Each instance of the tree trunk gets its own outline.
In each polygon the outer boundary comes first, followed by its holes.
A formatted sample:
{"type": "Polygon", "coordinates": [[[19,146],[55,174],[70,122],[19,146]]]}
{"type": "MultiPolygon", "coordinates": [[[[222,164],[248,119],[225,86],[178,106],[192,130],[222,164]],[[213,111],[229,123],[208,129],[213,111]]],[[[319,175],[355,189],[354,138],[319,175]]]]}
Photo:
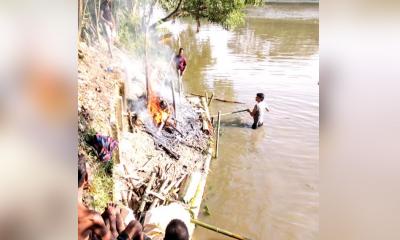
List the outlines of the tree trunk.
{"type": "Polygon", "coordinates": [[[165,17],[159,20],[150,26],[150,29],[154,29],[157,26],[163,23],[168,21],[172,18],[178,14],[180,7],[183,1],[184,0],[180,0],[176,8],[169,14],[165,17]]]}
{"type": "Polygon", "coordinates": [[[199,16],[196,16],[197,27],[196,32],[197,33],[199,33],[200,29],[200,20],[199,16]]]}

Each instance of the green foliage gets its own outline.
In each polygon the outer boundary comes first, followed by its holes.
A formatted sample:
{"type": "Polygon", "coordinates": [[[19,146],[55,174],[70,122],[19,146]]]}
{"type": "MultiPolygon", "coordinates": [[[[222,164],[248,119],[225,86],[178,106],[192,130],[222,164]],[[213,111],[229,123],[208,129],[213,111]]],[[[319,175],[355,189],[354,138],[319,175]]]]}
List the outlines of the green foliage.
{"type": "MultiPolygon", "coordinates": [[[[233,28],[243,23],[244,21],[244,15],[242,11],[247,5],[258,6],[264,2],[261,0],[183,0],[183,3],[179,12],[179,16],[190,16],[196,19],[206,19],[211,22],[219,24],[226,28],[233,28]]],[[[161,6],[168,11],[175,9],[179,2],[179,0],[160,0],[161,6]]]]}
{"type": "Polygon", "coordinates": [[[119,44],[123,46],[126,50],[130,51],[134,51],[138,49],[140,47],[138,46],[143,46],[144,38],[144,37],[140,30],[141,28],[141,23],[140,18],[136,15],[123,12],[122,12],[118,15],[119,23],[119,27],[118,34],[119,44]]]}
{"type": "Polygon", "coordinates": [[[263,0],[245,0],[245,4],[248,5],[257,6],[261,6],[263,4],[263,0]]]}
{"type": "Polygon", "coordinates": [[[230,13],[224,23],[223,26],[227,28],[233,28],[240,25],[244,23],[244,14],[243,12],[239,10],[235,10],[230,13]]]}

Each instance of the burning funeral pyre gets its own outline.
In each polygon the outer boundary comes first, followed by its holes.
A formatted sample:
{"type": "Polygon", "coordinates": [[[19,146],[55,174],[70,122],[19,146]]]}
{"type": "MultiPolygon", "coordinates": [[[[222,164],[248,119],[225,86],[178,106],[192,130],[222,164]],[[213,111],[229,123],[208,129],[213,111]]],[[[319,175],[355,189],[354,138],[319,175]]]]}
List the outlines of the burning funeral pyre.
{"type": "Polygon", "coordinates": [[[212,127],[209,116],[206,102],[197,97],[176,99],[176,103],[171,88],[166,87],[155,89],[151,83],[147,94],[143,94],[134,101],[129,100],[128,121],[131,126],[131,131],[122,133],[122,138],[120,142],[121,163],[117,175],[124,183],[119,191],[122,195],[115,197],[139,214],[143,214],[147,210],[161,204],[165,204],[180,199],[179,195],[182,191],[182,185],[191,174],[196,171],[203,171],[206,159],[209,155],[210,138],[212,131],[212,127]]]}

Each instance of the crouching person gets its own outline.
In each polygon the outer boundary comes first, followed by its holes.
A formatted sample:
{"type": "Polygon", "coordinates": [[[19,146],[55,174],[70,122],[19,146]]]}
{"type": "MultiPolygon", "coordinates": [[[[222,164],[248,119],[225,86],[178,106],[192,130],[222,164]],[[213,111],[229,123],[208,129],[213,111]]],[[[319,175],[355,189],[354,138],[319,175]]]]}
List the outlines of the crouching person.
{"type": "Polygon", "coordinates": [[[79,155],[78,166],[78,240],[98,240],[126,240],[130,239],[139,240],[143,240],[142,225],[137,221],[132,221],[126,226],[124,225],[120,211],[116,205],[112,203],[108,204],[104,213],[101,214],[86,207],[83,203],[82,198],[84,190],[89,186],[89,172],[87,171],[85,158],[81,155],[79,155]]]}

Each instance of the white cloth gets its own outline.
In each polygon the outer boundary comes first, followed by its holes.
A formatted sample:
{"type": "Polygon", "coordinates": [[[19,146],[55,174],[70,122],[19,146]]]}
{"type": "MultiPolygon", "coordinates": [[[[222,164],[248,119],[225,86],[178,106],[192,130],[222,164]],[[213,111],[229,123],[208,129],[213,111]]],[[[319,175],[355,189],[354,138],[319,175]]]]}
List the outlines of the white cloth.
{"type": "Polygon", "coordinates": [[[157,207],[147,212],[145,218],[143,226],[143,232],[153,240],[163,240],[165,233],[166,228],[169,222],[174,219],[178,219],[184,222],[188,229],[189,233],[191,232],[192,224],[190,224],[191,219],[190,214],[188,210],[186,210],[184,206],[180,204],[175,202],[170,204],[171,205],[157,207]]]}
{"type": "Polygon", "coordinates": [[[262,101],[260,102],[255,105],[256,111],[260,112],[259,113],[259,118],[258,123],[263,123],[264,114],[266,110],[266,106],[265,102],[262,101]]]}

